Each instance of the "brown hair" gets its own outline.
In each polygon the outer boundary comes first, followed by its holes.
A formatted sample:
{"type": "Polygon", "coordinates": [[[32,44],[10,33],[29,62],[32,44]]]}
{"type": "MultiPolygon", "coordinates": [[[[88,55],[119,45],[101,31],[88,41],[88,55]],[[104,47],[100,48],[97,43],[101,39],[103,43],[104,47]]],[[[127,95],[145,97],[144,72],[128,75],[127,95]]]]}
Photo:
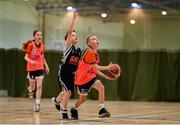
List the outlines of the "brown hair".
{"type": "MultiPolygon", "coordinates": [[[[28,42],[23,43],[22,47],[23,46],[22,48],[24,52],[25,51],[29,43],[33,41],[31,40],[26,41],[28,42]]],[[[34,30],[33,33],[33,38],[35,36],[38,31],[39,33],[39,30],[34,30]]]]}
{"type": "Polygon", "coordinates": [[[39,30],[34,30],[33,33],[33,38],[35,36],[38,31],[39,33],[39,30]]]}
{"type": "MultiPolygon", "coordinates": [[[[68,31],[67,31],[65,36],[64,39],[67,40],[68,35],[68,31]]],[[[72,31],[76,33],[76,31],[74,30],[72,31]]]]}
{"type": "Polygon", "coordinates": [[[23,51],[25,51],[29,43],[33,41],[30,40],[28,41],[24,43],[23,44],[23,48],[22,46],[23,51]]]}

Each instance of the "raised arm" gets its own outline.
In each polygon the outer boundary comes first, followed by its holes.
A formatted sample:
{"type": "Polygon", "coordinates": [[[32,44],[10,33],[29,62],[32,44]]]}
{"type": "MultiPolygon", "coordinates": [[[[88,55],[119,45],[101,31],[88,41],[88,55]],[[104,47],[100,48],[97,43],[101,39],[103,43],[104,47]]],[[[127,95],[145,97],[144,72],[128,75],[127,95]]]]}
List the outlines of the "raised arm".
{"type": "Polygon", "coordinates": [[[73,12],[73,18],[70,26],[68,30],[68,34],[65,47],[68,48],[69,44],[70,45],[72,41],[71,42],[72,31],[73,33],[74,24],[77,14],[76,12],[73,12]]]}

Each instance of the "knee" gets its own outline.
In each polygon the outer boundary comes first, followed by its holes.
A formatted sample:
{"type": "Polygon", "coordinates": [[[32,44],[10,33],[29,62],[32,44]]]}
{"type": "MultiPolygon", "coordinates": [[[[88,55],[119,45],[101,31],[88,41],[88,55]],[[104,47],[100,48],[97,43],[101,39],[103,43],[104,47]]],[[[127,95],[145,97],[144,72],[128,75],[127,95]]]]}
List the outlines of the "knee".
{"type": "Polygon", "coordinates": [[[98,91],[104,91],[105,87],[104,86],[101,82],[102,81],[98,81],[98,91]]]}
{"type": "MultiPolygon", "coordinates": [[[[37,84],[37,89],[39,89],[37,90],[42,89],[42,85],[41,84],[37,84]]],[[[35,89],[35,86],[34,87],[35,89]]]]}
{"type": "Polygon", "coordinates": [[[35,85],[34,83],[31,87],[32,91],[33,90],[35,89],[35,85]]]}

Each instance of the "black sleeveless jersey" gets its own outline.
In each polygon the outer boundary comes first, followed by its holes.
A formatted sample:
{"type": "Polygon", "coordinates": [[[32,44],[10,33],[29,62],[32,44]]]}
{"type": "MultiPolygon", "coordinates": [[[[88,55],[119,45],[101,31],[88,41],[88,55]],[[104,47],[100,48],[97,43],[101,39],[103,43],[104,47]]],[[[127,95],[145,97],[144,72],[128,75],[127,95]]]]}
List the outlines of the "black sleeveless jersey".
{"type": "Polygon", "coordinates": [[[76,71],[79,61],[81,57],[81,54],[82,52],[80,48],[76,48],[73,44],[70,44],[68,48],[63,52],[63,56],[61,62],[61,66],[62,70],[66,71],[70,73],[72,73],[76,71]]]}

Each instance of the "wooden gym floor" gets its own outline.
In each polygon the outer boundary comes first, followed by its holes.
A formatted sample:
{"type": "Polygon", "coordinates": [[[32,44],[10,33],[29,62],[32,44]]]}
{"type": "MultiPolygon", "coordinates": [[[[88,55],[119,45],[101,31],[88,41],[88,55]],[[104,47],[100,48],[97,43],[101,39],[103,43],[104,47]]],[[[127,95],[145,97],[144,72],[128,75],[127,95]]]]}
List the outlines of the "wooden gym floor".
{"type": "MultiPolygon", "coordinates": [[[[33,99],[31,100],[27,98],[13,98],[7,97],[9,98],[0,97],[0,124],[38,124],[36,125],[45,124],[95,124],[93,125],[100,124],[180,124],[180,102],[141,102],[119,101],[106,101],[106,105],[107,109],[111,112],[111,118],[98,118],[98,100],[87,100],[79,109],[79,120],[74,121],[72,120],[62,120],[58,112],[52,103],[50,98],[42,99],[41,104],[41,111],[38,113],[33,111],[33,105],[35,100],[33,99]]],[[[68,110],[74,104],[75,100],[70,100],[68,110]]]]}

